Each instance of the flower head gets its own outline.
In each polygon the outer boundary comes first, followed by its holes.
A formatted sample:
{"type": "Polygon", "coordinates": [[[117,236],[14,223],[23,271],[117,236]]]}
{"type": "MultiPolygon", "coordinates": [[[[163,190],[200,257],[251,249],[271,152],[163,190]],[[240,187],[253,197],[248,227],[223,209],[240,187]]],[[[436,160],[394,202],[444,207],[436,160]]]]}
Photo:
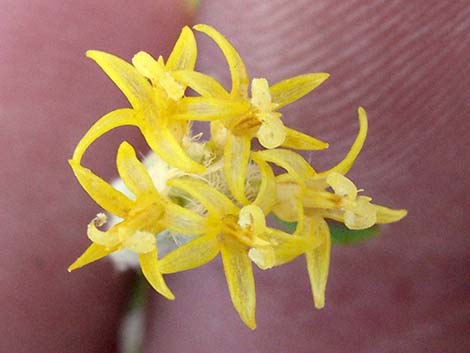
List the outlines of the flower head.
{"type": "Polygon", "coordinates": [[[342,161],[328,170],[317,172],[296,150],[320,150],[329,146],[325,142],[288,127],[280,109],[298,100],[322,83],[329,75],[324,73],[313,73],[296,76],[272,85],[263,77],[250,80],[240,55],[225,37],[208,25],[196,25],[195,29],[213,39],[225,55],[231,75],[231,89],[227,90],[212,77],[194,70],[197,53],[196,41],[192,30],[185,27],[166,62],[161,56],[156,59],[146,52],[136,53],[131,64],[110,54],[98,51],[87,52],[116,84],[128,99],[131,107],[110,112],[95,123],[80,141],[70,161],[73,172],[84,189],[104,210],[118,218],[118,222],[106,229],[107,216],[100,212],[87,226],[87,235],[92,243],[70,267],[71,271],[124,249],[135,254],[144,275],[156,291],[171,300],[175,297],[166,284],[163,275],[187,270],[206,264],[220,254],[232,303],[244,323],[253,330],[256,326],[255,311],[256,304],[255,285],[252,262],[264,271],[287,263],[304,254],[315,305],[318,309],[324,307],[331,249],[331,238],[327,220],[339,221],[351,229],[365,229],[375,224],[396,222],[406,215],[406,210],[394,210],[374,204],[346,175],[362,149],[367,132],[367,118],[364,109],[359,108],[359,133],[350,150],[342,161]],[[120,145],[116,160],[119,175],[128,193],[123,193],[82,165],[82,156],[92,143],[107,131],[123,125],[137,125],[154,154],[146,164],[139,161],[132,146],[125,141],[120,145]],[[164,256],[159,251],[159,235],[169,233],[178,234],[184,241],[164,256]],[[190,121],[210,122],[210,138],[204,141],[191,134],[190,121]],[[284,222],[296,222],[295,230],[289,233],[270,225],[266,219],[272,213],[284,222]],[[256,151],[252,150],[252,141],[257,138],[263,149],[256,151]],[[192,88],[199,96],[186,96],[186,87],[192,88]]]}

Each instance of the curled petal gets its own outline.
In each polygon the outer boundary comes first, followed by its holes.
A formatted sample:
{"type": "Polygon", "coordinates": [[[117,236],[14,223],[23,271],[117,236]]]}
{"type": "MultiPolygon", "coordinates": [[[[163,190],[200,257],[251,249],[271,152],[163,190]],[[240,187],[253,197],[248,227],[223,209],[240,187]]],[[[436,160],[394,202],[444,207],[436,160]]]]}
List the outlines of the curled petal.
{"type": "Polygon", "coordinates": [[[377,215],[377,224],[381,224],[397,222],[403,218],[407,215],[407,210],[405,209],[401,209],[397,210],[388,208],[383,206],[372,204],[375,207],[377,215]]]}
{"type": "Polygon", "coordinates": [[[273,113],[269,114],[263,114],[262,119],[263,121],[256,134],[259,141],[262,146],[268,149],[272,149],[278,147],[283,144],[286,138],[287,131],[278,113],[273,113]]]}
{"type": "Polygon", "coordinates": [[[262,236],[266,233],[266,224],[265,215],[262,210],[262,209],[255,205],[251,204],[243,207],[240,209],[239,214],[238,224],[242,229],[251,228],[253,237],[257,237],[262,236]]]}
{"type": "Polygon", "coordinates": [[[228,134],[224,150],[224,171],[228,186],[235,199],[242,204],[249,204],[250,202],[247,198],[245,192],[245,185],[250,154],[251,142],[249,136],[236,136],[232,134],[228,134]]]}
{"type": "Polygon", "coordinates": [[[271,210],[275,203],[277,198],[276,194],[277,190],[275,177],[272,170],[267,163],[259,159],[253,158],[258,166],[260,172],[260,176],[261,182],[258,193],[255,200],[252,204],[257,206],[261,208],[265,214],[268,214],[271,210]]]}
{"type": "Polygon", "coordinates": [[[211,234],[210,234],[197,238],[171,252],[160,260],[159,261],[159,266],[162,273],[175,273],[195,268],[203,265],[209,262],[217,256],[219,252],[219,244],[216,235],[211,234]]]}
{"type": "Polygon", "coordinates": [[[205,233],[208,229],[207,219],[190,210],[184,208],[180,206],[170,202],[165,205],[165,213],[162,222],[167,228],[175,232],[187,235],[199,235],[205,233]]]}
{"type": "Polygon", "coordinates": [[[88,169],[83,167],[74,161],[69,159],[69,163],[72,168],[74,173],[81,185],[94,201],[107,211],[121,218],[125,218],[134,204],[129,198],[119,191],[114,188],[107,182],[100,178],[88,169]]]}
{"type": "Polygon", "coordinates": [[[284,80],[273,85],[270,90],[273,103],[277,104],[278,109],[291,103],[301,98],[317,87],[326,80],[330,75],[326,73],[311,73],[297,76],[284,80]]]}
{"type": "Polygon", "coordinates": [[[104,246],[109,249],[117,246],[120,242],[120,240],[116,233],[111,231],[101,231],[96,227],[103,225],[106,221],[106,215],[104,213],[99,214],[88,224],[87,231],[88,238],[93,242],[100,245],[104,246]]]}
{"type": "Polygon", "coordinates": [[[82,255],[73,263],[68,267],[68,273],[74,270],[82,267],[98,260],[108,255],[117,250],[117,248],[108,248],[104,246],[98,244],[92,243],[82,255]]]}
{"type": "Polygon", "coordinates": [[[128,142],[122,142],[119,148],[116,161],[119,174],[126,187],[136,196],[146,193],[154,193],[156,192],[154,184],[144,165],[137,159],[134,148],[128,142]]]}
{"type": "Polygon", "coordinates": [[[245,247],[230,239],[224,239],[221,248],[221,252],[225,274],[232,302],[240,317],[245,324],[252,329],[256,328],[255,314],[256,300],[255,286],[252,266],[245,247]]]}
{"type": "Polygon", "coordinates": [[[251,108],[248,102],[240,100],[229,100],[207,97],[186,97],[179,101],[175,112],[172,116],[173,119],[184,120],[208,121],[236,117],[246,112],[251,108]]]}
{"type": "Polygon", "coordinates": [[[236,50],[226,38],[212,27],[204,24],[194,25],[194,29],[204,33],[216,42],[222,51],[228,63],[231,75],[232,83],[231,95],[236,96],[247,97],[247,93],[249,82],[249,78],[244,64],[240,56],[236,50]]]}
{"type": "Polygon", "coordinates": [[[171,291],[166,284],[162,275],[159,268],[157,257],[157,250],[153,251],[139,254],[139,262],[143,273],[145,277],[156,291],[164,296],[168,299],[173,300],[175,297],[171,291]]]}
{"type": "Polygon", "coordinates": [[[368,127],[367,116],[365,110],[361,107],[358,108],[359,127],[359,131],[357,136],[350,150],[342,161],[332,168],[326,171],[319,173],[319,175],[323,176],[328,174],[332,172],[337,172],[344,175],[350,170],[353,164],[360,152],[364,144],[366,138],[368,127]]]}
{"type": "Polygon", "coordinates": [[[305,179],[312,177],[316,175],[315,171],[305,159],[300,155],[292,151],[283,149],[276,149],[272,150],[266,150],[253,153],[258,157],[265,161],[273,163],[286,170],[300,185],[305,186],[305,179]]]}
{"type": "Polygon", "coordinates": [[[290,128],[286,128],[286,137],[281,146],[299,150],[320,150],[328,148],[329,144],[313,137],[290,128]]]}
{"type": "Polygon", "coordinates": [[[331,246],[331,240],[328,226],[323,218],[317,217],[312,221],[315,222],[314,235],[313,233],[314,238],[319,238],[320,244],[318,247],[313,247],[306,252],[306,256],[307,268],[309,275],[315,306],[318,309],[323,308],[325,303],[325,292],[329,269],[331,246]]]}
{"type": "Polygon", "coordinates": [[[208,97],[219,98],[228,98],[229,96],[227,92],[223,86],[216,80],[210,76],[199,72],[193,71],[175,71],[171,74],[177,81],[184,85],[189,87],[202,96],[208,97]]]}
{"type": "Polygon", "coordinates": [[[342,196],[346,196],[352,200],[356,199],[357,195],[357,189],[353,182],[349,179],[343,175],[336,172],[333,172],[327,175],[326,181],[332,188],[336,194],[342,196]]]}
{"type": "Polygon", "coordinates": [[[135,125],[137,124],[134,117],[135,114],[133,110],[127,108],[125,109],[119,109],[111,112],[105,115],[96,122],[87,132],[79,142],[75,150],[72,158],[76,163],[80,164],[82,157],[87,149],[94,141],[107,132],[115,128],[122,126],[131,125],[135,125]]]}
{"type": "Polygon", "coordinates": [[[121,90],[129,101],[133,108],[140,110],[144,109],[152,104],[153,100],[153,92],[150,83],[137,71],[135,67],[123,60],[111,54],[94,50],[90,50],[86,52],[86,56],[94,60],[121,90]]]}
{"type": "Polygon", "coordinates": [[[197,46],[195,38],[193,33],[191,29],[186,25],[182,30],[180,35],[171,53],[168,58],[166,65],[167,69],[172,70],[193,70],[195,66],[197,55],[197,46]]]}
{"type": "Polygon", "coordinates": [[[237,214],[239,209],[223,194],[211,186],[201,181],[188,179],[172,179],[168,181],[167,185],[171,187],[175,187],[184,191],[197,200],[205,207],[210,214],[217,215],[221,217],[226,214],[237,214]]]}
{"type": "Polygon", "coordinates": [[[270,241],[276,244],[272,247],[256,248],[250,249],[249,254],[250,259],[257,264],[258,267],[264,270],[290,262],[305,252],[309,245],[308,240],[304,237],[288,234],[274,229],[270,229],[270,241]]]}

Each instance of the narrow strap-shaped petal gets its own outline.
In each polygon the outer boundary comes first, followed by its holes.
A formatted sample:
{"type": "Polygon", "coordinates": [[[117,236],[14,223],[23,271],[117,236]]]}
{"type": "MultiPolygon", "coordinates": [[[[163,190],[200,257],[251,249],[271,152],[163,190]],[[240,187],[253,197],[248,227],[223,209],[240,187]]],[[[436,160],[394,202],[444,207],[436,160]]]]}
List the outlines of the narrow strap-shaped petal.
{"type": "Polygon", "coordinates": [[[137,158],[134,149],[128,142],[124,141],[120,146],[117,155],[116,161],[119,174],[126,187],[136,196],[146,193],[155,193],[156,191],[154,184],[146,168],[137,158]]]}
{"type": "Polygon", "coordinates": [[[199,180],[183,179],[170,179],[167,183],[168,186],[175,187],[184,191],[201,203],[211,215],[218,215],[221,217],[226,214],[238,214],[238,208],[223,194],[211,186],[199,180]]]}
{"type": "Polygon", "coordinates": [[[220,33],[210,26],[201,24],[192,27],[196,30],[204,33],[216,42],[222,51],[228,63],[231,75],[232,85],[231,94],[234,96],[240,96],[246,98],[248,93],[249,78],[244,64],[239,54],[229,41],[220,33]]]}
{"type": "Polygon", "coordinates": [[[317,87],[329,77],[329,74],[325,73],[311,73],[297,76],[284,80],[273,85],[270,89],[272,100],[273,103],[277,104],[277,109],[287,105],[301,98],[317,87]]]}
{"type": "Polygon", "coordinates": [[[69,164],[70,164],[76,177],[83,188],[97,204],[107,211],[121,218],[125,218],[130,210],[134,205],[133,201],[119,191],[114,188],[107,182],[102,179],[86,168],[71,160],[69,160],[69,164]]]}
{"type": "Polygon", "coordinates": [[[253,158],[258,167],[260,174],[261,183],[256,198],[252,204],[257,206],[261,208],[265,214],[269,214],[272,208],[277,200],[277,191],[276,180],[273,172],[269,165],[264,161],[258,158],[253,158]]]}
{"type": "Polygon", "coordinates": [[[139,254],[139,262],[143,273],[145,277],[156,291],[168,299],[174,300],[175,298],[174,294],[171,291],[166,284],[161,272],[160,271],[158,262],[157,257],[157,250],[143,254],[139,254]]]}
{"type": "Polygon", "coordinates": [[[200,235],[205,233],[208,229],[208,223],[206,218],[199,215],[195,212],[184,208],[171,202],[167,202],[165,206],[165,213],[162,222],[166,228],[175,232],[187,235],[200,235]]]}
{"type": "Polygon", "coordinates": [[[193,33],[191,29],[186,25],[182,30],[180,35],[172,51],[169,56],[166,64],[166,68],[170,70],[193,70],[195,66],[197,55],[197,44],[193,33]]]}
{"type": "Polygon", "coordinates": [[[184,120],[207,121],[216,120],[235,117],[247,112],[250,108],[250,104],[246,101],[240,100],[231,100],[208,97],[187,97],[180,100],[177,105],[175,113],[170,117],[174,119],[184,120]]]}
{"type": "Polygon", "coordinates": [[[178,142],[167,127],[163,126],[152,129],[147,126],[143,129],[142,133],[150,147],[157,155],[170,165],[174,167],[190,173],[195,173],[200,174],[204,172],[206,168],[200,164],[191,159],[178,142]]]}
{"type": "Polygon", "coordinates": [[[252,329],[256,328],[255,314],[256,302],[255,284],[251,262],[248,256],[247,249],[242,245],[231,239],[224,239],[221,245],[221,252],[226,279],[232,302],[240,317],[245,324],[252,329]]]}
{"type": "Polygon", "coordinates": [[[136,125],[136,122],[134,118],[134,111],[128,108],[115,110],[109,113],[100,118],[87,132],[81,139],[76,147],[72,159],[79,164],[85,152],[92,143],[102,135],[115,128],[128,125],[136,125]]]}
{"type": "Polygon", "coordinates": [[[300,155],[292,151],[283,149],[275,149],[271,150],[267,150],[255,152],[256,156],[268,162],[271,162],[284,169],[293,177],[295,178],[300,185],[305,186],[305,179],[315,176],[316,172],[304,158],[300,155]]]}
{"type": "Polygon", "coordinates": [[[318,247],[313,247],[306,252],[306,260],[314,302],[317,309],[323,308],[325,303],[325,292],[329,269],[331,246],[331,240],[328,226],[324,220],[320,217],[316,217],[312,221],[316,223],[313,236],[320,238],[321,243],[318,247]]]}
{"type": "Polygon", "coordinates": [[[319,173],[319,175],[326,175],[334,171],[342,174],[346,174],[351,168],[354,162],[361,151],[365,141],[367,133],[368,127],[367,116],[365,110],[361,107],[358,108],[359,127],[359,131],[357,136],[350,150],[342,161],[332,168],[326,171],[319,173]]]}
{"type": "Polygon", "coordinates": [[[264,114],[262,118],[262,123],[257,132],[256,135],[259,141],[262,146],[268,149],[273,149],[278,147],[283,144],[286,138],[287,131],[280,117],[280,113],[274,113],[270,114],[264,114]]]}
{"type": "Polygon", "coordinates": [[[229,94],[221,84],[211,76],[195,71],[175,71],[171,74],[177,81],[184,85],[189,87],[202,96],[209,97],[228,98],[229,94]]]}
{"type": "Polygon", "coordinates": [[[90,50],[86,52],[86,56],[94,60],[121,90],[134,108],[140,110],[148,106],[152,105],[153,97],[153,93],[151,85],[143,76],[139,74],[135,67],[114,55],[100,51],[94,50],[90,50]]]}
{"type": "Polygon", "coordinates": [[[391,209],[383,206],[372,204],[375,208],[377,213],[377,219],[376,223],[379,224],[391,223],[396,222],[400,220],[405,217],[408,213],[406,209],[391,209]]]}
{"type": "Polygon", "coordinates": [[[68,267],[68,273],[74,270],[82,267],[98,260],[108,255],[117,250],[117,248],[110,249],[98,244],[92,243],[78,259],[68,267]]]}
{"type": "Polygon", "coordinates": [[[300,150],[320,150],[328,148],[329,144],[313,137],[293,129],[292,129],[286,127],[286,137],[282,145],[284,147],[300,150]]]}
{"type": "Polygon", "coordinates": [[[216,235],[211,234],[210,234],[197,238],[171,252],[160,260],[159,261],[159,267],[162,273],[175,273],[195,268],[203,265],[209,262],[218,255],[220,248],[216,235]]]}
{"type": "Polygon", "coordinates": [[[248,165],[250,156],[251,142],[249,137],[244,135],[242,136],[237,136],[229,133],[226,140],[226,144],[224,148],[224,171],[229,189],[235,199],[242,204],[246,205],[250,203],[245,194],[245,187],[248,165]]]}

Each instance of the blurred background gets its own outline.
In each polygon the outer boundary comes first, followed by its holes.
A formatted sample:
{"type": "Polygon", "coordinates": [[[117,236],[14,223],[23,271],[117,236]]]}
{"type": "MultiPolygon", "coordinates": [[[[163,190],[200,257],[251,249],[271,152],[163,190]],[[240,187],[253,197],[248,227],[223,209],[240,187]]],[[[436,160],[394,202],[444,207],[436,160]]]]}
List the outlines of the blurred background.
{"type": "MultiPolygon", "coordinates": [[[[332,75],[319,89],[283,111],[287,123],[331,143],[327,152],[306,155],[317,169],[330,167],[346,153],[357,132],[356,108],[361,104],[368,112],[370,129],[366,146],[349,176],[380,204],[409,209],[409,216],[399,223],[385,227],[380,237],[360,245],[333,248],[326,307],[320,311],[314,309],[303,258],[271,271],[256,271],[258,328],[254,332],[243,326],[231,304],[219,260],[202,268],[167,277],[177,300],[169,302],[150,291],[146,310],[143,352],[369,352],[464,352],[469,349],[470,303],[468,220],[465,213],[469,209],[470,67],[470,2],[462,1],[391,0],[387,1],[360,0],[184,1],[144,0],[132,3],[124,0],[80,1],[0,0],[0,183],[1,187],[0,208],[0,352],[118,352],[118,333],[122,317],[127,313],[135,277],[130,273],[117,273],[106,260],[70,274],[65,269],[88,245],[84,227],[99,209],[79,186],[66,163],[80,137],[101,115],[129,104],[114,85],[84,53],[89,49],[102,49],[129,60],[140,50],[167,57],[182,27],[201,22],[213,25],[231,40],[240,53],[252,77],[266,77],[271,83],[305,72],[328,72],[332,75]]],[[[123,128],[112,132],[92,146],[83,163],[107,179],[115,176],[114,158],[119,141],[130,140],[143,153],[147,148],[136,130],[123,128]]],[[[214,44],[197,34],[199,50],[198,68],[227,83],[227,66],[214,44]]]]}

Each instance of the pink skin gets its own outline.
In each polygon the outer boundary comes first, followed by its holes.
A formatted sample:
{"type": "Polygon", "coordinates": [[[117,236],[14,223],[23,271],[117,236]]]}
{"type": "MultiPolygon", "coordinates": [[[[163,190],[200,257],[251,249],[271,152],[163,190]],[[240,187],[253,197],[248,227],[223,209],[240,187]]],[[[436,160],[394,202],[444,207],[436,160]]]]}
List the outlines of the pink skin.
{"type": "MultiPolygon", "coordinates": [[[[62,1],[0,0],[0,75],[2,86],[0,93],[0,150],[2,195],[0,199],[1,248],[0,263],[1,288],[0,293],[0,352],[29,353],[90,353],[116,352],[116,330],[127,303],[131,276],[115,274],[108,262],[103,261],[69,274],[66,269],[89,244],[85,232],[87,223],[100,209],[88,197],[75,180],[67,163],[77,142],[91,124],[105,112],[129,105],[116,88],[93,62],[83,55],[90,48],[110,51],[129,60],[136,51],[145,49],[155,54],[167,55],[182,26],[188,22],[188,16],[177,2],[152,0],[140,1],[138,7],[125,1],[62,1]]],[[[84,162],[108,177],[115,174],[113,162],[119,140],[136,134],[135,129],[112,133],[93,149],[94,158],[85,158],[84,162]]]]}
{"type": "MultiPolygon", "coordinates": [[[[467,1],[438,2],[397,0],[384,2],[351,0],[342,2],[299,0],[262,2],[205,0],[197,21],[214,25],[236,44],[253,77],[265,76],[272,82],[308,71],[326,71],[333,75],[322,87],[284,112],[286,121],[332,143],[329,151],[310,155],[318,169],[329,166],[343,155],[357,130],[356,107],[363,104],[370,116],[370,133],[366,146],[350,176],[379,203],[408,208],[410,215],[401,223],[387,227],[381,238],[357,247],[334,248],[325,310],[314,310],[303,259],[270,271],[256,271],[258,304],[257,311],[258,330],[254,331],[245,328],[232,308],[219,261],[196,270],[167,277],[177,299],[170,303],[152,292],[144,352],[372,352],[463,352],[469,345],[466,328],[470,325],[469,287],[466,282],[469,264],[464,212],[470,205],[465,193],[470,187],[463,170],[470,165],[470,156],[463,148],[470,136],[467,119],[470,85],[468,25],[470,10],[467,1]]],[[[117,275],[105,261],[68,275],[65,269],[87,246],[85,225],[98,209],[76,183],[66,163],[81,135],[101,114],[128,104],[115,87],[83,53],[90,48],[106,50],[129,59],[138,50],[167,55],[182,25],[189,19],[175,1],[147,0],[132,6],[123,1],[48,1],[0,0],[0,76],[4,88],[0,93],[1,182],[0,215],[2,230],[0,332],[0,352],[114,352],[117,323],[125,308],[130,277],[117,275]]],[[[113,161],[118,142],[136,132],[125,129],[98,142],[83,162],[107,178],[115,173],[113,161]]],[[[201,51],[200,68],[223,77],[227,68],[211,42],[199,35],[201,51]]]]}
{"type": "MultiPolygon", "coordinates": [[[[285,121],[331,142],[330,151],[311,154],[312,160],[319,169],[330,165],[345,153],[357,130],[356,110],[359,105],[365,106],[370,118],[370,132],[365,148],[350,175],[376,202],[409,209],[409,216],[399,224],[387,226],[381,238],[359,246],[334,249],[325,310],[317,311],[313,307],[304,260],[300,259],[287,266],[268,271],[256,271],[257,289],[257,330],[253,332],[244,326],[232,308],[219,261],[197,270],[169,276],[169,283],[176,296],[176,302],[169,302],[156,295],[152,296],[145,352],[201,352],[371,352],[464,352],[469,346],[470,310],[468,276],[469,261],[468,220],[464,219],[464,211],[469,209],[469,180],[464,171],[470,165],[469,140],[470,44],[468,39],[470,11],[467,1],[328,1],[295,0],[287,1],[231,1],[205,0],[197,21],[214,25],[234,42],[253,77],[266,76],[272,82],[304,72],[326,71],[333,75],[323,86],[285,111],[285,121]]],[[[226,67],[214,44],[200,36],[201,69],[226,77],[226,67]]]]}

